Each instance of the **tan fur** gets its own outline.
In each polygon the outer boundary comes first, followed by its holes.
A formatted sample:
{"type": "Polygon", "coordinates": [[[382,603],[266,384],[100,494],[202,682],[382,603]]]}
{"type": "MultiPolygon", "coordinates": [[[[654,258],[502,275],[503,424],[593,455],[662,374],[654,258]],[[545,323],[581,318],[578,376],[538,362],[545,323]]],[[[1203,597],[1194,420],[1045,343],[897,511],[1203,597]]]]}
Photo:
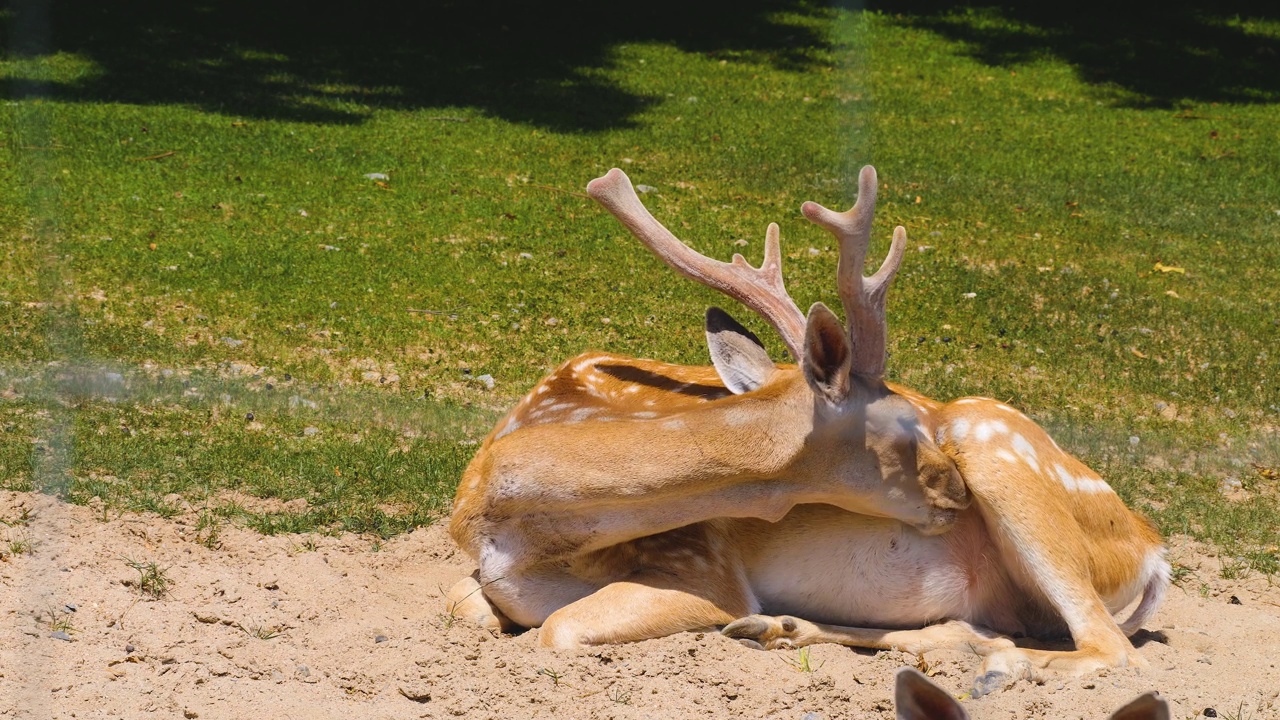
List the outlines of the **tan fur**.
{"type": "MultiPolygon", "coordinates": [[[[974,692],[983,693],[1019,677],[1146,664],[1125,636],[1154,611],[1169,581],[1161,539],[1148,522],[1130,511],[1100,477],[1060,448],[1037,424],[1004,403],[974,397],[943,404],[878,378],[884,353],[851,352],[865,334],[883,333],[883,295],[897,267],[887,262],[862,291],[843,269],[846,258],[860,279],[866,238],[842,237],[842,296],[856,325],[850,346],[829,310],[816,305],[805,322],[771,317],[805,365],[770,365],[755,355],[733,369],[735,396],[714,370],[597,353],[575,357],[543,380],[494,428],[465,472],[456,495],[450,533],[480,569],[449,592],[456,613],[491,629],[542,626],[541,643],[557,647],[633,641],[720,625],[730,635],[767,648],[829,641],[871,648],[969,647],[984,659],[974,692]],[[1071,636],[1077,649],[1057,652],[1016,646],[1009,636],[1071,636]],[[1123,630],[1112,615],[1141,598],[1123,630]]],[[[717,311],[708,315],[708,338],[737,334],[727,358],[754,352],[745,331],[717,311]]],[[[847,214],[805,209],[846,234],[870,230],[869,213],[856,207],[847,214]]],[[[641,239],[661,236],[637,201],[616,212],[641,239]]],[[[875,175],[863,170],[861,195],[874,199],[875,175]]],[[[776,275],[781,296],[761,305],[793,307],[776,275]]],[[[901,259],[902,232],[891,255],[901,259]]]]}

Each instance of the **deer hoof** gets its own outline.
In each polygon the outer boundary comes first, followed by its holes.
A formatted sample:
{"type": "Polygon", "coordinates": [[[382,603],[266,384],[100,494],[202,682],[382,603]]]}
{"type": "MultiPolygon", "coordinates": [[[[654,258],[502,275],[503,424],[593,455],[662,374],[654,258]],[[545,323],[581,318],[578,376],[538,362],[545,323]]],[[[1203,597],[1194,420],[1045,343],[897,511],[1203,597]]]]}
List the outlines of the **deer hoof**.
{"type": "Polygon", "coordinates": [[[787,616],[774,617],[759,615],[753,615],[732,622],[722,630],[722,635],[741,640],[749,640],[765,649],[785,649],[793,647],[798,636],[799,624],[795,618],[787,616]]]}
{"type": "Polygon", "coordinates": [[[755,650],[765,650],[765,647],[760,643],[748,638],[740,638],[736,641],[743,646],[755,650]]]}
{"type": "Polygon", "coordinates": [[[1004,688],[1014,680],[1009,674],[997,671],[989,671],[977,677],[974,681],[970,694],[972,698],[978,698],[1004,688]]]}
{"type": "Polygon", "coordinates": [[[763,642],[767,640],[772,626],[770,619],[762,616],[755,615],[738,619],[729,624],[722,629],[722,634],[728,637],[740,640],[749,640],[763,650],[763,642]]]}

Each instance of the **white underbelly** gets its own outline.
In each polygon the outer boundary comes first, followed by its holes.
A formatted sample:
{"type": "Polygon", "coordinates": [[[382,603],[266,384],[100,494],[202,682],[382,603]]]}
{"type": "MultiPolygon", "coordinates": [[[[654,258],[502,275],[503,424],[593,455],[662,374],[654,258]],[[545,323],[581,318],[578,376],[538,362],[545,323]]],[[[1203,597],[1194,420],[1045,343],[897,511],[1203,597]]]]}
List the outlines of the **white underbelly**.
{"type": "Polygon", "coordinates": [[[753,535],[752,551],[744,559],[748,580],[763,613],[795,615],[815,622],[862,627],[912,627],[946,618],[965,619],[984,614],[975,604],[980,604],[984,584],[975,564],[963,550],[976,543],[976,554],[980,559],[985,530],[970,523],[939,536],[926,536],[896,521],[851,514],[830,506],[805,505],[796,507],[778,523],[755,523],[745,530],[753,535]]]}

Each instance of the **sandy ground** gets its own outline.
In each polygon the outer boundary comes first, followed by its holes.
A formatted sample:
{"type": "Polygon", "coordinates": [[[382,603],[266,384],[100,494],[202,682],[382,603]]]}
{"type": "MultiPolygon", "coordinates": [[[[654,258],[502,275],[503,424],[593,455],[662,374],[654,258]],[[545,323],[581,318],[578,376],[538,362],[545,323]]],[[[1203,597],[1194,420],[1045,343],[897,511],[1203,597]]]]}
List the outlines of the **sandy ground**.
{"type": "MultiPolygon", "coordinates": [[[[25,510],[32,516],[26,525],[0,525],[0,540],[32,541],[34,550],[0,561],[0,717],[369,718],[575,718],[726,717],[818,719],[892,717],[892,674],[918,659],[898,652],[860,653],[832,645],[811,648],[810,673],[797,668],[797,651],[752,651],[716,634],[686,634],[638,644],[569,652],[537,648],[537,631],[499,639],[443,615],[442,590],[471,569],[439,524],[380,544],[357,536],[263,536],[233,527],[223,530],[221,547],[211,550],[195,542],[195,514],[171,519],[130,515],[104,522],[93,511],[34,494],[4,493],[0,498],[0,518],[14,524],[25,510]],[[144,599],[126,559],[159,563],[173,583],[163,599],[144,599]],[[53,620],[72,625],[56,638],[53,620]]],[[[1211,706],[1221,718],[1280,719],[1280,589],[1259,575],[1224,581],[1213,553],[1185,539],[1172,541],[1173,560],[1192,569],[1137,641],[1153,668],[1022,684],[965,704],[973,718],[1100,718],[1144,690],[1156,689],[1170,701],[1175,719],[1198,717],[1211,706]]],[[[967,688],[979,663],[962,652],[937,652],[923,659],[936,682],[959,695],[967,688]]]]}

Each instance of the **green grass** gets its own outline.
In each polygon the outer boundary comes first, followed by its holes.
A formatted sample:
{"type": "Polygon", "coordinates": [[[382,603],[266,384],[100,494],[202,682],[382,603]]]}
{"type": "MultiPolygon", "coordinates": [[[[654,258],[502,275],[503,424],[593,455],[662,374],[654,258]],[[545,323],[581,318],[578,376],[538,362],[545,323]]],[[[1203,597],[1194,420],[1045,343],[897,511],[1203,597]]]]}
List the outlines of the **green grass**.
{"type": "Polygon", "coordinates": [[[161,599],[167,595],[172,585],[172,580],[167,573],[167,568],[161,567],[155,561],[146,562],[124,558],[125,564],[139,573],[139,578],[135,585],[141,593],[150,597],[155,600],[161,599]]]}
{"type": "MultiPolygon", "coordinates": [[[[875,232],[882,252],[894,223],[907,226],[911,250],[890,298],[890,377],[943,399],[979,393],[1026,409],[1168,532],[1186,532],[1222,545],[1257,568],[1276,568],[1280,506],[1273,469],[1280,465],[1277,372],[1280,288],[1280,86],[1260,65],[1280,48],[1280,21],[1261,8],[1219,16],[1176,5],[1146,34],[1137,15],[1078,20],[1035,6],[961,10],[897,3],[863,14],[784,2],[578,15],[591,31],[570,39],[557,31],[578,6],[509,7],[509,30],[473,24],[452,4],[397,17],[306,19],[308,44],[222,8],[199,10],[157,4],[148,14],[66,2],[52,9],[53,31],[12,45],[0,71],[15,93],[0,113],[0,485],[48,490],[103,511],[198,512],[216,546],[216,518],[271,532],[352,530],[387,537],[440,516],[474,447],[500,413],[559,361],[588,348],[703,364],[702,308],[725,300],[674,276],[579,191],[614,165],[656,190],[643,198],[655,215],[698,249],[725,259],[737,249],[758,262],[766,223],[781,223],[788,285],[799,305],[835,301],[832,241],[798,215],[800,202],[849,203],[857,166],[874,162],[883,184],[875,232]],[[1247,500],[1227,499],[1220,487],[1239,481],[1247,500]],[[106,42],[112,31],[129,32],[137,45],[106,42]]],[[[261,2],[238,9],[261,21],[288,8],[261,2]]]]}

